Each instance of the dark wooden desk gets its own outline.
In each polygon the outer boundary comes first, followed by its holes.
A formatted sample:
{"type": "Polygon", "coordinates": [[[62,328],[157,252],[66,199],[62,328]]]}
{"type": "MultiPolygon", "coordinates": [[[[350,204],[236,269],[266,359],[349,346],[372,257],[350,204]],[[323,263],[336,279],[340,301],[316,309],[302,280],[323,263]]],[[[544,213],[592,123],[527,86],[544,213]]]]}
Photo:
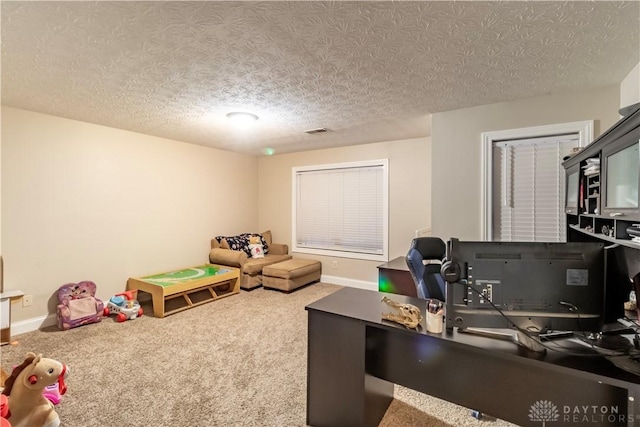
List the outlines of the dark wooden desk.
{"type": "MultiPolygon", "coordinates": [[[[424,323],[418,331],[408,330],[396,324],[381,320],[381,313],[391,311],[381,300],[383,293],[350,288],[344,288],[307,306],[308,322],[307,424],[313,426],[377,426],[393,398],[394,383],[524,426],[541,426],[545,420],[554,426],[632,426],[640,424],[640,378],[622,370],[600,357],[580,357],[549,351],[544,355],[526,352],[510,342],[452,332],[435,335],[424,332],[424,323]],[[550,410],[545,419],[530,419],[531,412],[545,404],[550,410]],[[613,415],[613,422],[609,422],[608,415],[613,415]]],[[[424,301],[399,295],[387,295],[397,302],[414,304],[424,310],[424,301]]]]}
{"type": "Polygon", "coordinates": [[[378,290],[382,292],[385,292],[417,297],[417,293],[415,284],[407,266],[405,257],[399,257],[378,266],[379,275],[378,290]]]}

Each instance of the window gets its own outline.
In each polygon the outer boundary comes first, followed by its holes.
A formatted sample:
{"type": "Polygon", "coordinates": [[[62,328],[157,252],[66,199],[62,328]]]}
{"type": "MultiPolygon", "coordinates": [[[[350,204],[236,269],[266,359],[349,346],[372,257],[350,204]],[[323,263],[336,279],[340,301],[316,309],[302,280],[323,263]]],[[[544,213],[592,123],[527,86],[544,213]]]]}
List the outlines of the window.
{"type": "Polygon", "coordinates": [[[388,159],[381,160],[311,166],[293,168],[293,215],[293,251],[313,254],[382,261],[388,261],[388,159]]]}

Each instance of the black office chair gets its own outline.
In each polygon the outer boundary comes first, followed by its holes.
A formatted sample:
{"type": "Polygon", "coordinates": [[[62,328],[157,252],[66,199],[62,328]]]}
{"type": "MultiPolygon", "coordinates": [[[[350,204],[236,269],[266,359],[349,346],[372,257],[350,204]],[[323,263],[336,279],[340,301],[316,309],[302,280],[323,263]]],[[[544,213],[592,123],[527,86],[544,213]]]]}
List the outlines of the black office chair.
{"type": "MultiPolygon", "coordinates": [[[[441,268],[441,264],[445,257],[446,253],[446,244],[442,239],[435,237],[421,237],[412,239],[410,248],[406,256],[406,260],[409,270],[416,285],[417,293],[418,297],[422,299],[434,298],[445,302],[446,284],[440,272],[441,268]],[[438,261],[437,263],[425,264],[424,260],[434,260],[438,261]]],[[[485,417],[483,413],[479,411],[472,410],[471,414],[474,418],[479,419],[485,417]]]]}
{"type": "Polygon", "coordinates": [[[410,248],[406,256],[406,262],[415,284],[418,297],[422,299],[434,298],[445,302],[445,282],[440,273],[441,263],[445,256],[446,250],[446,244],[442,239],[435,237],[420,237],[412,240],[410,248]],[[439,263],[425,264],[424,260],[435,260],[439,263]]]}

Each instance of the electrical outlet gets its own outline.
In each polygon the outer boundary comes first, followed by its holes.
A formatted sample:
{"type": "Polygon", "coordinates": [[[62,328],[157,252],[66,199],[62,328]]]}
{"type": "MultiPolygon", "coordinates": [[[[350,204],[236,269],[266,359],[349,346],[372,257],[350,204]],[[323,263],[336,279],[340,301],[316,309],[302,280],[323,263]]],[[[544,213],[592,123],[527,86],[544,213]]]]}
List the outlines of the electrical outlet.
{"type": "Polygon", "coordinates": [[[32,305],[33,301],[33,296],[31,295],[24,295],[22,298],[22,303],[23,307],[27,307],[32,305]]]}
{"type": "Polygon", "coordinates": [[[338,267],[338,261],[336,261],[334,260],[332,264],[332,268],[337,269],[338,267]]]}

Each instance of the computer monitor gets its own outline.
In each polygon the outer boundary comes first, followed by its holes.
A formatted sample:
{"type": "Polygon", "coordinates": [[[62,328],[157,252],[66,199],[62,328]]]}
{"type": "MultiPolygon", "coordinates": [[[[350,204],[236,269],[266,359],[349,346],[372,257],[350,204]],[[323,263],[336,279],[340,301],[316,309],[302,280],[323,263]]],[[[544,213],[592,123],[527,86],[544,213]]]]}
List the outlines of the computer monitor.
{"type": "Polygon", "coordinates": [[[516,326],[534,333],[550,330],[581,331],[600,331],[604,323],[605,291],[605,254],[604,243],[586,242],[552,243],[530,242],[468,242],[452,239],[448,242],[447,257],[443,270],[447,284],[446,307],[446,328],[504,328],[516,326]]]}

